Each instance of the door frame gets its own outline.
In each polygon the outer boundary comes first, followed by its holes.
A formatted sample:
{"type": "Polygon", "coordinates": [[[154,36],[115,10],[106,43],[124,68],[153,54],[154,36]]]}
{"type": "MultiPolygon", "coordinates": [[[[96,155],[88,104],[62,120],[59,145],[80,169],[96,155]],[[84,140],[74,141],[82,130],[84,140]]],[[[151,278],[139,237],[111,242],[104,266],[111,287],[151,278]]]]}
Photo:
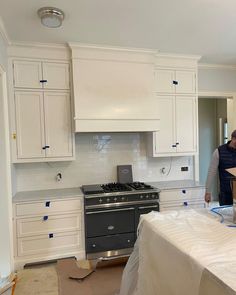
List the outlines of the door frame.
{"type": "Polygon", "coordinates": [[[10,152],[9,123],[8,101],[7,84],[7,75],[5,69],[0,65],[0,95],[2,96],[3,104],[3,117],[5,133],[5,139],[4,137],[6,152],[5,156],[6,160],[6,168],[5,166],[6,172],[6,195],[8,206],[7,211],[8,209],[8,225],[10,237],[9,243],[10,245],[10,270],[13,271],[14,269],[14,261],[13,238],[13,232],[12,211],[12,190],[11,169],[11,159],[10,152]]]}
{"type": "MultiPolygon", "coordinates": [[[[228,137],[229,136],[234,128],[232,127],[235,126],[236,128],[236,116],[233,114],[233,110],[236,109],[236,93],[234,92],[229,92],[209,91],[202,91],[198,92],[198,99],[201,98],[208,98],[223,99],[227,99],[227,110],[228,128],[229,132],[228,137]]],[[[194,157],[194,177],[196,181],[199,181],[199,140],[198,119],[198,112],[197,115],[197,153],[194,157]]]]}

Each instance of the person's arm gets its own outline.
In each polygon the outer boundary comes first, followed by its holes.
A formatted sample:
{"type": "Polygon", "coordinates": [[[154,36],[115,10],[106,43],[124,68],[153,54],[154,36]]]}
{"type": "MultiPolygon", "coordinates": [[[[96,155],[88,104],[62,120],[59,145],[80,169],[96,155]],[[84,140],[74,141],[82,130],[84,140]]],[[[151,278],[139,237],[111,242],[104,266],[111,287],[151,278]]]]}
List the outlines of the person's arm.
{"type": "Polygon", "coordinates": [[[215,177],[217,173],[219,162],[219,153],[218,149],[216,149],[213,154],[212,157],[211,162],[209,167],[208,172],[206,183],[206,187],[205,200],[206,202],[210,202],[211,200],[211,194],[212,184],[215,177]]]}

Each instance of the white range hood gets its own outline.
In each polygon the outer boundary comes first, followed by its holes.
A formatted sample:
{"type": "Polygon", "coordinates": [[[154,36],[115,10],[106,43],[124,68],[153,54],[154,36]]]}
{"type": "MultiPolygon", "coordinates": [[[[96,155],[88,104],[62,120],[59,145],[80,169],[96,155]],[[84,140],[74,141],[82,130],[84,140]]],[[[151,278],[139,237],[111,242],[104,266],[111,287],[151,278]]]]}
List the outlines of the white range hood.
{"type": "Polygon", "coordinates": [[[75,125],[76,132],[123,132],[146,131],[155,131],[159,130],[159,118],[157,100],[154,93],[154,62],[156,52],[121,49],[90,46],[83,46],[75,44],[70,44],[72,51],[73,83],[74,95],[75,125]]]}

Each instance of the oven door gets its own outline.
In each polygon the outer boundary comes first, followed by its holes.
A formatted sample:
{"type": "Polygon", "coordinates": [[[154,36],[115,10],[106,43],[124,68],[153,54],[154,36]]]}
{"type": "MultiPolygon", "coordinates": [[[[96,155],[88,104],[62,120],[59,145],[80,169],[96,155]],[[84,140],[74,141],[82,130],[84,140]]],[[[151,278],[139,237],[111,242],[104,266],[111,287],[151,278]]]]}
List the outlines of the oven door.
{"type": "Polygon", "coordinates": [[[142,214],[146,214],[151,212],[152,211],[159,211],[159,203],[157,202],[155,202],[150,204],[144,205],[146,204],[139,205],[136,207],[135,224],[136,230],[137,228],[139,223],[140,217],[142,214]]]}
{"type": "Polygon", "coordinates": [[[110,235],[125,233],[134,232],[135,230],[135,207],[128,207],[116,208],[112,207],[107,209],[94,209],[86,210],[85,214],[86,216],[86,238],[94,237],[110,235]]]}
{"type": "Polygon", "coordinates": [[[97,209],[87,209],[85,213],[86,235],[86,253],[92,253],[108,251],[120,249],[132,248],[134,244],[135,238],[135,206],[127,206],[125,207],[116,207],[97,209]]]}

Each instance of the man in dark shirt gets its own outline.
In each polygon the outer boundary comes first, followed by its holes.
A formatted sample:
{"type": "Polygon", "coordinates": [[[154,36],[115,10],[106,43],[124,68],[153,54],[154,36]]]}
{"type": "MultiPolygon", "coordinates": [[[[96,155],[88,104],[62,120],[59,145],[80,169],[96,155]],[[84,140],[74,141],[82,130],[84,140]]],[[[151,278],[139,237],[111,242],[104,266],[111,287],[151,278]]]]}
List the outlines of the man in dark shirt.
{"type": "Polygon", "coordinates": [[[234,130],[231,135],[231,140],[226,144],[220,146],[214,151],[209,169],[206,184],[205,202],[211,202],[211,188],[213,180],[218,170],[219,173],[220,187],[219,201],[220,205],[231,205],[233,202],[232,196],[231,181],[232,175],[226,171],[226,169],[236,167],[236,130],[234,130]]]}

